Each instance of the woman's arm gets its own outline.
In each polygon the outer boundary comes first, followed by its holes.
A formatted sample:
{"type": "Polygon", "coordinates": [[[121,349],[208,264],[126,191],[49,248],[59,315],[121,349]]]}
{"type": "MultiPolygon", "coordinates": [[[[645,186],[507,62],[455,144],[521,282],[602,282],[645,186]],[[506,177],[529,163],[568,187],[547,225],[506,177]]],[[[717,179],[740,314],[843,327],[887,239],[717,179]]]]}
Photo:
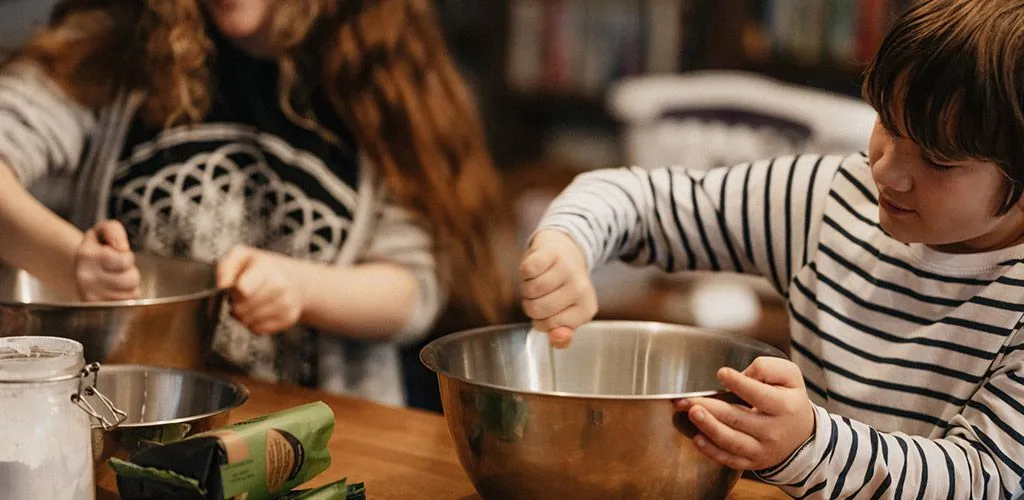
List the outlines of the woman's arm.
{"type": "Polygon", "coordinates": [[[137,296],[139,279],[123,228],[115,223],[102,224],[84,234],[34,198],[25,188],[41,178],[57,174],[68,175],[76,170],[85,149],[86,137],[96,124],[93,112],[73,99],[38,65],[27,61],[5,65],[0,72],[0,259],[29,272],[51,286],[71,295],[78,293],[87,300],[120,299],[137,296]]]}
{"type": "Polygon", "coordinates": [[[413,273],[400,265],[391,263],[369,263],[343,267],[339,266],[311,265],[307,262],[300,262],[301,278],[307,283],[300,322],[328,332],[336,332],[347,337],[369,340],[389,340],[407,328],[419,301],[420,287],[413,273]]]}
{"type": "Polygon", "coordinates": [[[138,297],[140,279],[124,228],[115,221],[106,221],[83,233],[37,200],[22,186],[9,167],[0,162],[0,260],[28,272],[50,287],[70,296],[76,296],[84,300],[122,300],[138,297]]]}
{"type": "Polygon", "coordinates": [[[86,131],[94,125],[91,114],[60,89],[39,66],[29,63],[18,63],[6,65],[0,73],[0,258],[12,265],[24,269],[49,284],[70,293],[75,291],[74,275],[75,255],[84,235],[35,199],[25,188],[36,180],[57,172],[70,172],[75,168],[83,150],[86,131]]]}
{"type": "Polygon", "coordinates": [[[273,252],[239,246],[228,253],[218,265],[218,287],[231,289],[232,313],[255,334],[273,334],[299,323],[342,336],[367,340],[388,340],[406,327],[418,300],[419,288],[413,273],[399,265],[388,263],[369,263],[350,266],[338,266],[297,259],[273,252]]]}
{"type": "Polygon", "coordinates": [[[445,301],[445,295],[436,272],[431,237],[409,212],[394,205],[385,205],[382,210],[367,250],[355,265],[345,266],[320,263],[296,259],[272,252],[245,247],[236,247],[218,263],[218,287],[231,289],[232,314],[256,334],[270,334],[300,323],[343,337],[380,341],[411,341],[428,332],[445,301]]]}
{"type": "Polygon", "coordinates": [[[0,162],[0,259],[15,267],[23,269],[53,287],[68,293],[76,293],[75,268],[76,254],[83,240],[83,233],[39,202],[25,189],[8,166],[0,162]]]}

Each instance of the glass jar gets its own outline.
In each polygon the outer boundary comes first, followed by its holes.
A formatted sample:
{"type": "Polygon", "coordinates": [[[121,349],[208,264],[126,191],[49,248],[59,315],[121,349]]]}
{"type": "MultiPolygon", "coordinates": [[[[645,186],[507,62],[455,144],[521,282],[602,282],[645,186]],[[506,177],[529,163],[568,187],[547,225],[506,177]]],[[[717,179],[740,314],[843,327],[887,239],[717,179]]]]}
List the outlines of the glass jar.
{"type": "Polygon", "coordinates": [[[97,417],[105,428],[113,426],[123,419],[104,396],[96,394],[110,412],[114,413],[117,421],[113,424],[97,414],[81,396],[94,394],[95,376],[90,386],[86,378],[100,369],[96,363],[85,367],[82,345],[74,340],[52,337],[0,337],[0,464],[0,483],[6,500],[93,500],[95,496],[91,442],[92,417],[97,417]]]}

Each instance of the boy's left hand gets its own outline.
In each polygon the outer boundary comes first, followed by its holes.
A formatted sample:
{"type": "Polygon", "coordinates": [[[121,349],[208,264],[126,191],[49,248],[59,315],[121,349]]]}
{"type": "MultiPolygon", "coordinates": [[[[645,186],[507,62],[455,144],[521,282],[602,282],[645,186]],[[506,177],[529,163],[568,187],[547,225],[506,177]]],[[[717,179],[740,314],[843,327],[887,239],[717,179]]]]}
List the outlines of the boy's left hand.
{"type": "Polygon", "coordinates": [[[763,357],[757,359],[741,373],[730,368],[720,368],[718,377],[723,386],[751,405],[751,408],[711,398],[693,398],[676,401],[676,409],[687,412],[690,419],[701,432],[693,439],[699,450],[714,461],[738,470],[761,470],[777,465],[787,458],[811,436],[815,427],[815,413],[808,397],[800,369],[790,361],[779,358],[763,357]]]}
{"type": "Polygon", "coordinates": [[[217,286],[221,289],[230,289],[231,314],[255,334],[273,334],[291,327],[298,323],[302,313],[302,296],[289,269],[289,257],[241,245],[234,248],[217,263],[217,286]]]}

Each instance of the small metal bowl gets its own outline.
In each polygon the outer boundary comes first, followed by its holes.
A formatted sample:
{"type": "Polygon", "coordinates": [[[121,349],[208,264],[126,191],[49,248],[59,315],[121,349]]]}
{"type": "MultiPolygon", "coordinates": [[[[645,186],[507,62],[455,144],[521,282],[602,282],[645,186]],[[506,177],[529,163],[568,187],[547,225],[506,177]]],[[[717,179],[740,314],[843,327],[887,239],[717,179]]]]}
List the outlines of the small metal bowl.
{"type": "Polygon", "coordinates": [[[741,402],[719,385],[715,374],[722,365],[742,370],[759,356],[783,357],[783,353],[767,344],[745,337],[668,324],[622,321],[594,321],[578,329],[568,350],[552,349],[545,334],[531,330],[527,324],[483,328],[442,337],[423,348],[420,360],[438,375],[444,412],[460,461],[483,499],[581,498],[704,499],[725,497],[741,474],[704,457],[692,442],[696,428],[669,403],[674,399],[702,396],[741,402]]]}
{"type": "Polygon", "coordinates": [[[127,419],[117,428],[106,432],[98,426],[93,427],[93,453],[97,485],[109,480],[113,473],[105,462],[112,456],[126,458],[128,454],[148,444],[172,442],[199,433],[225,426],[228,422],[229,412],[245,403],[249,397],[249,390],[238,383],[197,372],[178,369],[139,365],[103,365],[99,371],[96,388],[113,402],[115,407],[127,413],[127,419]]]}

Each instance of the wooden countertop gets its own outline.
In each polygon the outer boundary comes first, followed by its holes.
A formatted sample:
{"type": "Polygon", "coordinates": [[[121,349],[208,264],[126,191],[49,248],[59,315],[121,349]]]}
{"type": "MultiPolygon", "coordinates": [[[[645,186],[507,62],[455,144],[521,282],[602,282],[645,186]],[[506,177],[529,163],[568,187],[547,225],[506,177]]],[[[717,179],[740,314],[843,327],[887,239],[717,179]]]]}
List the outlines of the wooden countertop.
{"type": "MultiPolygon", "coordinates": [[[[352,482],[362,482],[366,484],[368,498],[381,499],[473,500],[480,499],[459,463],[443,416],[412,409],[391,408],[356,399],[329,395],[323,392],[266,383],[246,378],[235,378],[251,390],[251,399],[240,408],[233,411],[229,419],[234,422],[319,400],[328,404],[335,413],[336,425],[329,445],[332,457],[331,467],[313,480],[308,486],[324,484],[346,477],[352,482]]],[[[733,500],[788,499],[778,488],[742,478],[728,498],[733,500]]],[[[98,499],[117,498],[102,489],[98,499]]],[[[111,489],[111,485],[100,485],[111,489]]]]}

